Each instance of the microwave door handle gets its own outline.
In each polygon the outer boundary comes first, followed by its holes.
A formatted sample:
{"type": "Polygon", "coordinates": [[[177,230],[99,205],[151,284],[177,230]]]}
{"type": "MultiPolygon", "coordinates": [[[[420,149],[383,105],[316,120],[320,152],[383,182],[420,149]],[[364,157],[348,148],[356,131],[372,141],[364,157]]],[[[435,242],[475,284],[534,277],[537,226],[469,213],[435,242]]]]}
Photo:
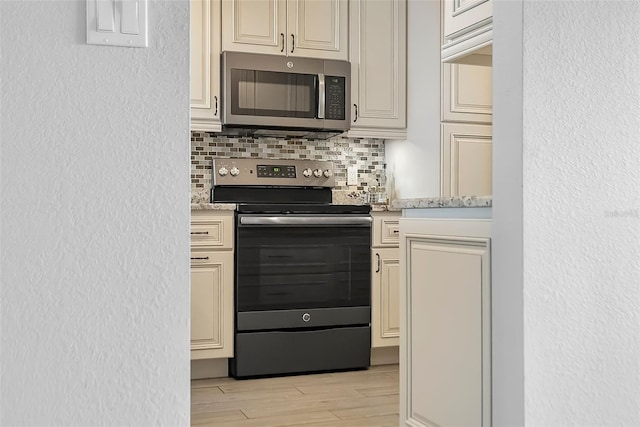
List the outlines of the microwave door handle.
{"type": "Polygon", "coordinates": [[[317,119],[324,119],[325,117],[325,75],[321,73],[322,74],[318,74],[318,100],[317,119]]]}

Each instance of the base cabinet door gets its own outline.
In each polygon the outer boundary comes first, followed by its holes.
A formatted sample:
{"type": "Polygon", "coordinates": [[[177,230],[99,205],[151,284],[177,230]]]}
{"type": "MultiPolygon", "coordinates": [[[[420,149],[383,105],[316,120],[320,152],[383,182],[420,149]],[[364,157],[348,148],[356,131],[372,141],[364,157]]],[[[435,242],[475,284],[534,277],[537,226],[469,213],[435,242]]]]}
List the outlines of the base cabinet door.
{"type": "Polygon", "coordinates": [[[233,253],[229,251],[206,251],[198,252],[192,251],[191,280],[191,359],[227,357],[233,357],[233,253]]]}
{"type": "Polygon", "coordinates": [[[401,326],[404,336],[401,346],[401,425],[413,427],[491,426],[490,293],[490,239],[479,233],[475,236],[436,234],[424,234],[418,229],[416,234],[408,226],[401,237],[401,249],[406,256],[404,264],[402,301],[404,305],[401,326]]]}
{"type": "Polygon", "coordinates": [[[381,249],[373,249],[372,265],[374,269],[372,284],[372,347],[398,346],[400,329],[399,322],[399,291],[399,254],[397,248],[389,248],[381,249]]]}

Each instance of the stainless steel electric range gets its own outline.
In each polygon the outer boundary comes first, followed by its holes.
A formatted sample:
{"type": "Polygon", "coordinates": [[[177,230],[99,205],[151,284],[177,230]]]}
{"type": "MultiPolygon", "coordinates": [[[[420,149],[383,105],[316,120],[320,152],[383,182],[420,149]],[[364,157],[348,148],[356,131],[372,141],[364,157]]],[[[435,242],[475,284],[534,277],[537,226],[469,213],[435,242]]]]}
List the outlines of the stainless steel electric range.
{"type": "Polygon", "coordinates": [[[235,356],[230,361],[230,374],[237,378],[364,368],[369,367],[371,340],[370,322],[371,302],[371,219],[369,206],[332,205],[331,189],[335,184],[332,162],[295,160],[231,159],[213,159],[212,202],[237,203],[235,226],[235,356]]]}

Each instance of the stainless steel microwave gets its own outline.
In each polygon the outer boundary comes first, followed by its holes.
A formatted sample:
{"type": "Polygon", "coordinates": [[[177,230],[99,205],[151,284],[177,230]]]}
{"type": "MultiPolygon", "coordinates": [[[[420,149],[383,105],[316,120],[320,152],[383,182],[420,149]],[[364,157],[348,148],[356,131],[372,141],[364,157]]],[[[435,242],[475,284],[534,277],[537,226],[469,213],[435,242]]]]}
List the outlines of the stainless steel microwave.
{"type": "Polygon", "coordinates": [[[222,52],[221,67],[222,106],[221,115],[222,123],[225,128],[252,128],[256,129],[329,131],[338,134],[348,130],[350,125],[350,83],[351,67],[350,62],[309,58],[295,58],[283,56],[233,52],[222,52]]]}

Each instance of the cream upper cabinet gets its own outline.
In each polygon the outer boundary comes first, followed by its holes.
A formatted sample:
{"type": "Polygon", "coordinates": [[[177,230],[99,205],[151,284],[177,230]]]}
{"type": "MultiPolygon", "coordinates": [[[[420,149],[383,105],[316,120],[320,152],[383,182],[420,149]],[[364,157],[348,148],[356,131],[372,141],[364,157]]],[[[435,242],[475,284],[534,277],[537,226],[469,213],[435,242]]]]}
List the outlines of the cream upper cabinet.
{"type": "Polygon", "coordinates": [[[492,40],[492,17],[493,9],[492,0],[442,0],[442,25],[444,42],[442,48],[442,62],[451,62],[488,65],[485,60],[490,60],[492,40]]]}
{"type": "Polygon", "coordinates": [[[400,294],[399,285],[399,224],[400,212],[373,212],[372,245],[372,311],[371,315],[372,343],[372,348],[398,346],[400,330],[399,323],[400,319],[399,312],[400,308],[399,301],[400,294]]]}
{"type": "Polygon", "coordinates": [[[217,211],[196,210],[192,212],[191,229],[191,351],[191,359],[230,358],[234,355],[233,328],[234,281],[233,228],[234,213],[230,211],[217,211]]]}
{"type": "Polygon", "coordinates": [[[352,124],[348,137],[406,138],[406,39],[407,7],[406,0],[373,1],[363,0],[350,0],[350,59],[352,67],[352,124]]]}
{"type": "Polygon", "coordinates": [[[227,51],[234,51],[329,59],[347,60],[349,32],[348,23],[348,0],[222,0],[222,50],[227,51]]]}
{"type": "Polygon", "coordinates": [[[492,194],[492,126],[483,125],[456,123],[443,123],[441,131],[442,140],[441,147],[441,196],[484,196],[492,194]]]}
{"type": "Polygon", "coordinates": [[[462,64],[442,64],[442,71],[441,120],[448,122],[468,122],[488,124],[492,124],[492,67],[462,64]]]}
{"type": "Polygon", "coordinates": [[[219,73],[220,63],[220,4],[218,0],[190,0],[190,80],[191,130],[217,132],[221,130],[220,113],[220,77],[219,73]]]}
{"type": "Polygon", "coordinates": [[[401,327],[403,331],[400,348],[400,425],[416,427],[449,426],[491,426],[491,220],[402,219],[400,244],[401,262],[401,327]]]}

